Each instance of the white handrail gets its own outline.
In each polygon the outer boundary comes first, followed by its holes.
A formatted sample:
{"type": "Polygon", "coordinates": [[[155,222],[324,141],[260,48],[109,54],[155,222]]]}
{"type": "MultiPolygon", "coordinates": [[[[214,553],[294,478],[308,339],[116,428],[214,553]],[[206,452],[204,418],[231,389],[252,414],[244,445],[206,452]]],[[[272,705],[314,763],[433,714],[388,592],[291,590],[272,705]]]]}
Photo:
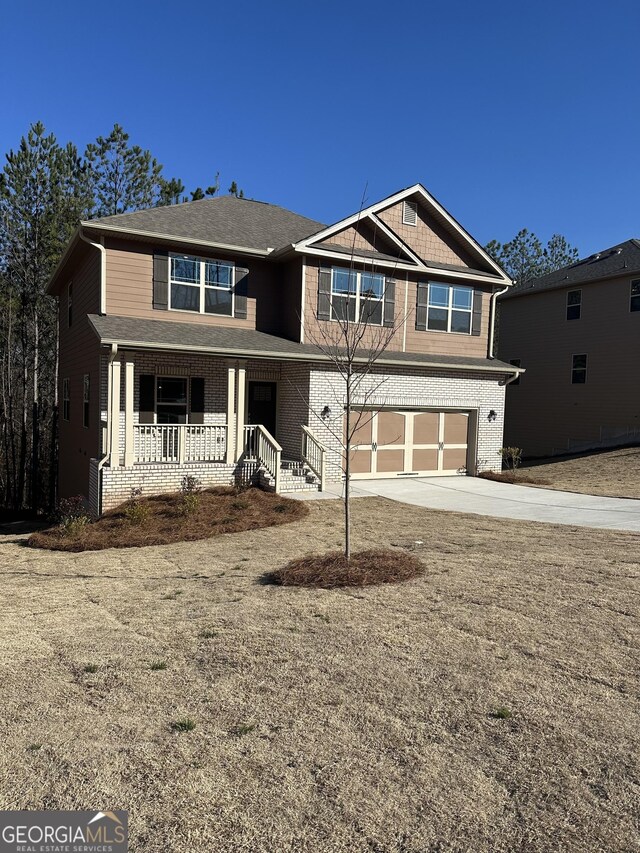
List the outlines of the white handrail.
{"type": "Polygon", "coordinates": [[[264,426],[260,425],[255,425],[255,456],[257,460],[266,470],[272,477],[274,481],[274,489],[277,494],[280,489],[280,481],[282,448],[264,426]]]}
{"type": "Polygon", "coordinates": [[[302,460],[305,462],[320,481],[320,491],[324,491],[326,479],[326,457],[327,449],[322,445],[311,431],[306,425],[302,425],[302,460]]]}
{"type": "Polygon", "coordinates": [[[185,424],[134,424],[134,463],[171,463],[198,462],[225,462],[226,454],[227,430],[225,425],[185,424]]]}

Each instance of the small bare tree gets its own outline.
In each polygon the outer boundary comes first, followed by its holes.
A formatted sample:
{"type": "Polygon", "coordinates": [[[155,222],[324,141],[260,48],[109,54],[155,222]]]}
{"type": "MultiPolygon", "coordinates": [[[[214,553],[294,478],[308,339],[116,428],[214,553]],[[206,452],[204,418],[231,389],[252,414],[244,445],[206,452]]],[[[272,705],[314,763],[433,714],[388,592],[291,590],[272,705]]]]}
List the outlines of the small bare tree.
{"type": "Polygon", "coordinates": [[[332,388],[335,398],[343,401],[343,409],[335,420],[330,419],[310,406],[314,414],[321,420],[340,448],[344,473],[344,556],[349,561],[351,554],[351,469],[354,440],[359,430],[371,422],[381,407],[379,393],[387,378],[377,373],[376,366],[403,327],[407,318],[395,308],[395,281],[377,270],[373,261],[371,265],[356,264],[355,228],[349,266],[340,271],[340,290],[332,295],[331,282],[326,289],[318,288],[325,305],[314,313],[314,329],[307,329],[307,337],[336,370],[337,387],[332,388]]]}

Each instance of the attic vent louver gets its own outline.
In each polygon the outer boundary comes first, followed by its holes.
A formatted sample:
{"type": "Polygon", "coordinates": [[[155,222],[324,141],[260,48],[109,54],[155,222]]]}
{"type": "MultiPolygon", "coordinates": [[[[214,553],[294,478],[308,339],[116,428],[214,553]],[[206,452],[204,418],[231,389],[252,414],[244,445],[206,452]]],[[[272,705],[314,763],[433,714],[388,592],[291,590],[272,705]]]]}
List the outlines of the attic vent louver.
{"type": "Polygon", "coordinates": [[[417,202],[413,201],[405,200],[403,204],[403,224],[414,226],[417,224],[417,202]]]}

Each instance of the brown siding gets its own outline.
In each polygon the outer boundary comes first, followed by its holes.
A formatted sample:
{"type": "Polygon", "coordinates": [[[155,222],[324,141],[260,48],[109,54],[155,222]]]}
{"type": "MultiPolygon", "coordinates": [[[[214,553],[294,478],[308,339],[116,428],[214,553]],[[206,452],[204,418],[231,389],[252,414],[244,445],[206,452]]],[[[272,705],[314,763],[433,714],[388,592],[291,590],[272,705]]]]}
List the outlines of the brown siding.
{"type": "Polygon", "coordinates": [[[198,323],[246,328],[256,328],[256,299],[259,292],[272,286],[275,270],[262,260],[247,259],[219,252],[185,252],[185,254],[196,254],[201,257],[213,257],[223,260],[231,260],[249,269],[249,292],[247,302],[247,318],[243,319],[184,311],[161,311],[153,308],[153,246],[146,244],[136,244],[121,240],[107,242],[106,303],[107,314],[122,316],[169,320],[173,322],[198,323]]]}
{"type": "Polygon", "coordinates": [[[425,261],[433,261],[478,268],[478,261],[473,262],[468,252],[432,217],[418,203],[418,213],[417,224],[413,226],[403,224],[403,201],[378,213],[379,218],[386,224],[420,257],[425,261]]]}
{"type": "MultiPolygon", "coordinates": [[[[477,336],[418,330],[415,327],[415,311],[417,300],[417,288],[418,280],[424,280],[411,273],[407,282],[407,274],[403,271],[390,272],[380,269],[386,274],[394,277],[396,281],[396,323],[401,324],[405,313],[405,294],[406,296],[406,329],[399,329],[389,349],[393,351],[401,351],[453,355],[461,355],[471,357],[486,357],[488,349],[488,334],[491,290],[483,288],[483,309],[481,334],[477,336]]],[[[331,328],[331,324],[317,319],[318,268],[325,266],[324,262],[313,259],[308,261],[306,277],[305,316],[305,342],[311,343],[320,338],[319,330],[331,328]]],[[[460,282],[465,285],[473,282],[460,282]]],[[[332,266],[327,261],[326,266],[332,266]]]]}
{"type": "Polygon", "coordinates": [[[506,361],[519,358],[526,371],[518,385],[507,387],[505,443],[522,447],[526,456],[540,456],[568,452],[570,442],[588,442],[597,445],[601,438],[601,430],[640,429],[640,405],[633,370],[640,357],[640,312],[631,313],[629,309],[630,276],[622,278],[504,300],[500,307],[499,357],[506,361]],[[571,380],[572,355],[586,353],[589,358],[586,385],[572,385],[571,380]],[[582,289],[581,319],[566,321],[566,293],[576,289],[582,289]]]}
{"type": "Polygon", "coordinates": [[[366,222],[359,222],[328,238],[326,242],[357,250],[373,250],[396,257],[400,251],[398,245],[390,240],[382,231],[371,226],[366,222]]]}
{"type": "Polygon", "coordinates": [[[99,414],[100,374],[99,367],[99,342],[89,324],[87,314],[100,312],[100,255],[97,249],[83,245],[77,250],[74,261],[61,288],[59,299],[59,326],[60,340],[59,363],[59,496],[63,498],[81,494],[88,498],[89,480],[89,460],[98,456],[100,431],[99,414]],[[90,409],[89,428],[83,427],[83,377],[87,372],[90,376],[90,409]],[[70,390],[70,421],[63,420],[62,390],[64,378],[69,378],[70,390]],[[67,286],[70,280],[73,284],[73,318],[71,328],[67,322],[67,286]]]}

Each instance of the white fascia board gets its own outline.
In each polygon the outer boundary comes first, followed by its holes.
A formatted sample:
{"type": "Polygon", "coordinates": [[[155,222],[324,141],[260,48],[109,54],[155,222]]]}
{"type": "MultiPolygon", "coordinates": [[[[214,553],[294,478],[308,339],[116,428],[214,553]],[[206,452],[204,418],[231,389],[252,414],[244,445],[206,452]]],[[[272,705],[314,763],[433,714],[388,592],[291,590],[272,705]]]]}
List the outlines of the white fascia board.
{"type": "Polygon", "coordinates": [[[307,248],[303,249],[297,249],[294,251],[310,255],[324,258],[335,261],[347,261],[370,266],[378,266],[390,268],[415,271],[421,268],[416,264],[399,261],[381,259],[373,257],[369,257],[351,253],[341,253],[337,251],[332,251],[328,249],[307,248]]]}
{"type": "Polygon", "coordinates": [[[84,228],[89,228],[108,234],[112,233],[151,239],[156,240],[161,240],[190,245],[210,248],[260,257],[268,257],[273,254],[272,250],[262,250],[241,246],[192,238],[176,235],[102,224],[94,221],[83,221],[80,225],[84,228]]]}

